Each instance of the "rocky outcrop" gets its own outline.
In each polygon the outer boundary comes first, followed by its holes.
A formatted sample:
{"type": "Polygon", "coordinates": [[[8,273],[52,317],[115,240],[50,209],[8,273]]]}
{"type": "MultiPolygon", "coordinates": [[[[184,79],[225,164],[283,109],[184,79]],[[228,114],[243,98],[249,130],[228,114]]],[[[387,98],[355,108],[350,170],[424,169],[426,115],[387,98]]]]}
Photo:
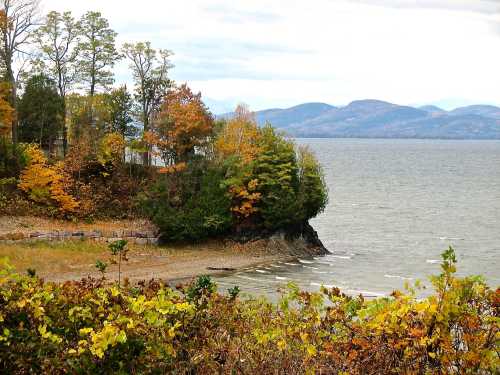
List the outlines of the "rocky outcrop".
{"type": "Polygon", "coordinates": [[[261,246],[263,245],[267,252],[273,254],[282,254],[294,256],[308,256],[325,255],[330,253],[323,244],[319,238],[317,233],[310,224],[307,222],[299,225],[288,227],[288,228],[272,232],[257,230],[242,230],[237,233],[233,233],[230,237],[231,240],[244,244],[252,242],[259,242],[261,246]]]}

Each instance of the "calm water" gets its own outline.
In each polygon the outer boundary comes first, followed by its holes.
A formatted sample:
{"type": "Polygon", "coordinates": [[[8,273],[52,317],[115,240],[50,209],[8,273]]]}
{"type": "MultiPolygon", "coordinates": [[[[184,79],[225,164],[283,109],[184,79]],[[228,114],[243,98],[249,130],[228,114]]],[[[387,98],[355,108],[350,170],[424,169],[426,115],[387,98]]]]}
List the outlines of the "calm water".
{"type": "Polygon", "coordinates": [[[332,255],[310,259],[306,258],[287,263],[276,263],[265,267],[253,268],[216,280],[222,289],[238,284],[242,290],[254,294],[274,294],[280,286],[292,280],[305,290],[316,290],[321,285],[339,287],[348,293],[361,293],[374,296],[386,294],[397,288],[402,288],[405,281],[426,280],[428,275],[439,272],[440,253],[449,245],[455,246],[459,262],[459,274],[483,274],[489,284],[496,287],[500,284],[500,141],[391,140],[329,139],[300,139],[299,143],[309,145],[318,157],[324,168],[330,193],[330,202],[325,212],[311,222],[332,255]]]}

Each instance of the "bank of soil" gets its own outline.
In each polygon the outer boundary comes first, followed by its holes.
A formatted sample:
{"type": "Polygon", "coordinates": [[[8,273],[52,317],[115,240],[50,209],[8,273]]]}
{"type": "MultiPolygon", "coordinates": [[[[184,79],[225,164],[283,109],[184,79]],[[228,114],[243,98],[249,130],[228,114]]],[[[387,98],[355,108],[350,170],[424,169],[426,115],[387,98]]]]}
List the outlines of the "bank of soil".
{"type": "MultiPolygon", "coordinates": [[[[28,217],[0,217],[0,235],[5,240],[0,240],[0,257],[7,257],[9,261],[20,273],[30,268],[36,270],[38,275],[49,281],[59,282],[87,277],[101,277],[94,264],[98,260],[107,261],[110,257],[106,241],[89,238],[69,236],[62,241],[56,241],[52,238],[29,237],[34,233],[101,233],[111,239],[122,233],[156,233],[156,228],[146,220],[97,222],[91,224],[75,223],[28,217]],[[17,233],[23,239],[5,239],[13,233],[17,233]]],[[[197,244],[155,246],[147,242],[129,242],[129,261],[122,264],[122,276],[133,282],[152,279],[161,279],[169,283],[183,282],[202,274],[210,275],[231,272],[248,267],[280,260],[288,260],[298,256],[323,254],[325,250],[316,243],[311,244],[311,234],[309,229],[305,236],[299,236],[293,239],[281,234],[242,243],[227,239],[212,240],[197,244]]],[[[118,278],[117,265],[111,265],[106,274],[106,279],[113,280],[118,278]]]]}

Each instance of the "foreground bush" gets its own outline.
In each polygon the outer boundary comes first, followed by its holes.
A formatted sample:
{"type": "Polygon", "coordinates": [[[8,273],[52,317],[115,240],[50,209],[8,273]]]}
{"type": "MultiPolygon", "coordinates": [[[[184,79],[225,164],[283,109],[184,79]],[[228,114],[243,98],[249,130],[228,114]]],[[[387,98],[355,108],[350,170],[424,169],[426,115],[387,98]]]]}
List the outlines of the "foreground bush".
{"type": "Polygon", "coordinates": [[[412,290],[405,294],[396,291],[392,297],[367,301],[360,297],[345,296],[337,289],[325,289],[318,293],[301,292],[292,285],[277,305],[261,300],[239,300],[236,288],[226,296],[215,293],[215,287],[208,277],[202,277],[190,286],[177,292],[156,282],[120,289],[115,286],[104,286],[101,281],[86,280],[59,285],[46,283],[34,277],[20,276],[5,269],[0,279],[0,373],[7,373],[225,373],[296,374],[311,373],[334,374],[388,374],[499,373],[499,324],[500,290],[493,291],[478,277],[455,278],[455,256],[451,249],[443,254],[442,274],[431,279],[437,291],[426,299],[418,299],[412,290]]]}

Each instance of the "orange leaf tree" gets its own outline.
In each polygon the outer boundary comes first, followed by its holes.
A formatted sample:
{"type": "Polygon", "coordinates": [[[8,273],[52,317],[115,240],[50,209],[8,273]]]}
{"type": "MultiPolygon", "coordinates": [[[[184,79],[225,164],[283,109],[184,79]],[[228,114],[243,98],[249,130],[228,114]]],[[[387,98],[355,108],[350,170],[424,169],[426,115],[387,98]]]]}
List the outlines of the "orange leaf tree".
{"type": "Polygon", "coordinates": [[[55,205],[63,213],[74,212],[79,205],[72,195],[67,193],[67,188],[71,181],[69,177],[63,172],[63,166],[60,162],[54,166],[49,165],[43,152],[37,145],[28,145],[25,151],[28,157],[28,164],[21,174],[19,188],[27,193],[33,201],[51,206],[55,205]]]}
{"type": "Polygon", "coordinates": [[[194,155],[196,148],[205,146],[213,133],[214,125],[213,118],[201,99],[201,93],[195,94],[185,84],[168,91],[163,103],[160,111],[156,118],[150,131],[145,133],[145,138],[158,152],[167,167],[179,163],[188,161],[191,156],[194,155]]]}

